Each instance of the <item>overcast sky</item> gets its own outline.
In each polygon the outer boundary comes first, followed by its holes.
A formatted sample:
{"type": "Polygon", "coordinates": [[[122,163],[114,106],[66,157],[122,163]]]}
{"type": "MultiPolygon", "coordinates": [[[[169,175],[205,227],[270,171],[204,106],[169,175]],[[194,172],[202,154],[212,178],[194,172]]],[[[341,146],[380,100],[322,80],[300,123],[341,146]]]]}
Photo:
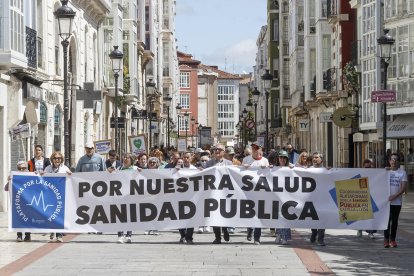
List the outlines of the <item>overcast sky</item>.
{"type": "Polygon", "coordinates": [[[251,72],[254,64],[257,48],[256,43],[261,27],[266,25],[266,0],[177,0],[176,31],[178,50],[187,53],[192,54],[195,59],[199,60],[206,65],[216,65],[220,69],[230,73],[246,73],[251,72]]]}

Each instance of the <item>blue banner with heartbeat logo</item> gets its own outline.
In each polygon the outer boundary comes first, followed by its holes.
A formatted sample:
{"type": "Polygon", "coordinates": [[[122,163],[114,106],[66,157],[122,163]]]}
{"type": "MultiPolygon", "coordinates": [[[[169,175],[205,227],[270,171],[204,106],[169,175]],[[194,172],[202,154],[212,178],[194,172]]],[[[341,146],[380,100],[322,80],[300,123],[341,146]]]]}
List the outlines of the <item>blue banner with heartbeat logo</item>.
{"type": "Polygon", "coordinates": [[[65,207],[65,177],[49,177],[18,175],[13,175],[12,186],[12,228],[29,228],[52,229],[64,229],[65,207]]]}

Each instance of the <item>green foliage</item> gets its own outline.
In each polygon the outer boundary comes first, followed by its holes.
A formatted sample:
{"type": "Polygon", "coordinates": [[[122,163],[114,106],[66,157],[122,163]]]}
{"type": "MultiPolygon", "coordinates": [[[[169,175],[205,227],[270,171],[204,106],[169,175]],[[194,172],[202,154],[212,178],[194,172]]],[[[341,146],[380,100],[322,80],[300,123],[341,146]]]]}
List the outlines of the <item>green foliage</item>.
{"type": "Polygon", "coordinates": [[[342,70],[343,78],[344,85],[346,90],[350,91],[353,94],[358,94],[360,91],[360,86],[358,73],[355,68],[352,62],[348,62],[343,68],[342,70]]]}

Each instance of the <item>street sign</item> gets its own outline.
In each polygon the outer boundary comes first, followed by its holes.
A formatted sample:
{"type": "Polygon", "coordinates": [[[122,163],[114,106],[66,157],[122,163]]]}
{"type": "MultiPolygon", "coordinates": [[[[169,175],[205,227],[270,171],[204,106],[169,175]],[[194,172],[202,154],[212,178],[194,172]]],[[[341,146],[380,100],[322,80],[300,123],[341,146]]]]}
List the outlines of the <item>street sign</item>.
{"type": "MultiPolygon", "coordinates": [[[[125,117],[118,117],[118,128],[125,128],[125,117]]],[[[110,120],[110,128],[115,128],[115,117],[111,117],[110,120]]]]}
{"type": "Polygon", "coordinates": [[[396,91],[394,90],[380,90],[376,91],[372,91],[371,94],[371,102],[395,102],[396,100],[396,91]]]}
{"type": "Polygon", "coordinates": [[[255,125],[255,123],[252,119],[248,119],[250,120],[247,120],[245,124],[248,129],[253,129],[255,125]]]}

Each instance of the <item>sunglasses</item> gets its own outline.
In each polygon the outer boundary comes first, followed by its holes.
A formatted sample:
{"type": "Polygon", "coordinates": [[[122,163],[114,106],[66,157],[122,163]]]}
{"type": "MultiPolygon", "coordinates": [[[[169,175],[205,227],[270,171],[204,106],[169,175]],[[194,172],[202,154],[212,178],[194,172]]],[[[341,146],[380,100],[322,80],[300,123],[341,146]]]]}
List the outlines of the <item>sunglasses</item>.
{"type": "Polygon", "coordinates": [[[199,160],[202,162],[207,162],[209,160],[199,160]]]}
{"type": "Polygon", "coordinates": [[[157,162],[152,161],[150,162],[148,163],[150,164],[157,164],[157,162]]]}
{"type": "Polygon", "coordinates": [[[54,157],[53,160],[62,160],[62,157],[54,157]]]}
{"type": "Polygon", "coordinates": [[[19,171],[23,171],[27,169],[26,167],[19,167],[17,168],[19,171]]]}

